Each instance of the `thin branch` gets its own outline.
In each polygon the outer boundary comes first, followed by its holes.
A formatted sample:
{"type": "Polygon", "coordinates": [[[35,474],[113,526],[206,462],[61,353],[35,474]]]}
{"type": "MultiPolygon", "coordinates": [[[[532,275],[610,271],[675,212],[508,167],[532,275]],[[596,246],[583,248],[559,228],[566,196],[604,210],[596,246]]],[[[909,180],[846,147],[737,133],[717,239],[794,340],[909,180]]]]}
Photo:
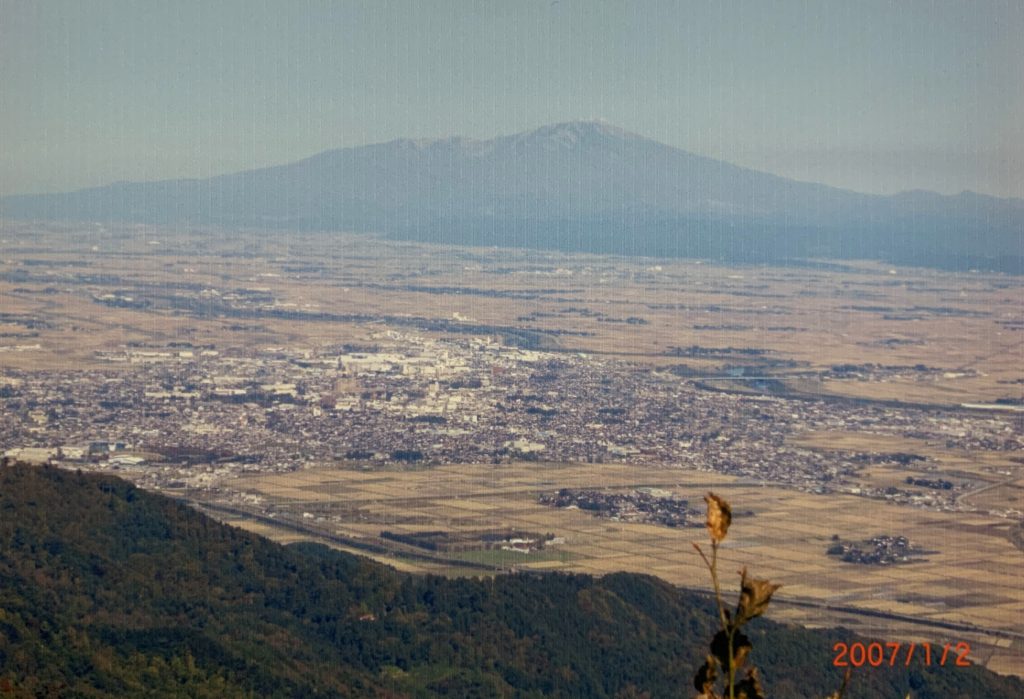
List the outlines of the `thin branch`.
{"type": "Polygon", "coordinates": [[[712,540],[712,559],[709,568],[713,583],[721,623],[723,631],[728,631],[729,625],[728,619],[724,604],[722,600],[720,585],[717,572],[717,563],[718,543],[712,540]]]}

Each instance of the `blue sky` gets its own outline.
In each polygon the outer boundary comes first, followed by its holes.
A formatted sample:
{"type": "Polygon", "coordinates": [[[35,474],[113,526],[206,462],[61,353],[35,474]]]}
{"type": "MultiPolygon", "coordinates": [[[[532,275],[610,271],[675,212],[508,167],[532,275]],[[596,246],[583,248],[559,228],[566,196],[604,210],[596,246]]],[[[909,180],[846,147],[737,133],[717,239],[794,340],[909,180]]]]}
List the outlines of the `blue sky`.
{"type": "Polygon", "coordinates": [[[458,135],[485,138],[561,121],[597,118],[687,150],[787,176],[872,192],[930,189],[950,193],[967,189],[1003,196],[1024,196],[1024,2],[1011,1],[753,2],[698,3],[506,0],[502,2],[324,2],[317,0],[222,2],[0,0],[0,194],[66,190],[123,180],[201,177],[295,160],[326,149],[411,137],[458,135]]]}

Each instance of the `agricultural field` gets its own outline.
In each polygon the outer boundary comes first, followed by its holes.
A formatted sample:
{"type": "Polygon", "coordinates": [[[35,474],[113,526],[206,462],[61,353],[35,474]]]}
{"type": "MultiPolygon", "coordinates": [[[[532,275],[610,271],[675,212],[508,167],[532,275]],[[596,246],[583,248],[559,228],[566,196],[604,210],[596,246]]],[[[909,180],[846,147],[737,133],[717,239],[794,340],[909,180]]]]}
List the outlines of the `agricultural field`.
{"type": "MultiPolygon", "coordinates": [[[[871,638],[890,641],[944,638],[971,643],[972,659],[1000,672],[1014,671],[1024,659],[1019,621],[1024,610],[1024,593],[1020,586],[1021,554],[1006,537],[1010,522],[987,516],[950,516],[850,496],[822,497],[743,482],[717,474],[672,468],[645,468],[615,464],[587,465],[520,463],[509,465],[448,465],[425,471],[379,473],[337,468],[315,468],[300,473],[248,476],[224,485],[228,490],[262,496],[282,520],[299,523],[310,538],[323,538],[345,548],[344,542],[388,544],[379,537],[382,530],[411,533],[442,528],[450,532],[517,529],[553,533],[559,542],[535,553],[480,550],[475,557],[458,554],[429,561],[410,559],[398,548],[370,555],[405,570],[465,574],[460,564],[469,559],[492,566],[492,570],[576,571],[599,575],[621,570],[649,573],[685,587],[708,588],[707,574],[691,545],[707,539],[700,519],[681,529],[602,519],[582,510],[553,508],[538,503],[539,495],[560,488],[600,488],[609,492],[628,492],[640,488],[658,488],[699,503],[704,492],[712,489],[732,502],[737,516],[720,558],[723,571],[749,567],[752,573],[782,584],[772,618],[820,626],[843,625],[871,638]],[[862,539],[881,534],[906,536],[928,553],[908,565],[869,566],[843,563],[825,554],[833,536],[862,539]]],[[[294,536],[294,528],[278,528],[285,542],[294,536]]],[[[261,525],[257,531],[275,536],[274,528],[261,525]]]]}
{"type": "Polygon", "coordinates": [[[677,527],[540,503],[540,497],[566,488],[618,495],[664,491],[700,510],[704,493],[714,489],[734,503],[738,517],[723,553],[725,570],[749,568],[783,585],[773,616],[805,625],[843,625],[883,642],[941,638],[972,643],[972,658],[1001,673],[1024,668],[1023,549],[1011,543],[1024,511],[1024,461],[1018,448],[1024,432],[1024,282],[1011,276],[814,260],[789,268],[487,248],[442,247],[357,235],[167,228],[3,224],[0,241],[0,453],[108,471],[192,502],[221,519],[287,543],[314,538],[406,570],[480,576],[510,570],[650,573],[680,585],[707,588],[707,576],[690,544],[705,540],[699,517],[677,527]],[[862,541],[879,536],[905,537],[929,553],[906,565],[858,565],[825,554],[833,540],[862,541]],[[381,535],[407,537],[446,532],[458,541],[442,551],[381,535]],[[379,357],[386,370],[345,369],[379,357]],[[96,456],[91,444],[132,446],[96,456]],[[605,404],[580,405],[584,389],[605,404]]]}
{"type": "Polygon", "coordinates": [[[221,347],[290,344],[311,347],[364,340],[377,324],[413,329],[429,335],[496,334],[545,349],[625,358],[655,366],[687,365],[698,373],[730,380],[754,374],[772,376],[789,391],[815,396],[844,396],[879,401],[949,405],[1020,399],[1022,388],[1020,367],[1024,315],[1020,280],[1000,274],[957,274],[927,269],[881,267],[876,263],[809,263],[807,267],[726,267],[699,261],[649,259],[483,248],[452,248],[383,240],[366,235],[186,230],[150,227],[80,230],[41,224],[6,224],[0,240],[0,367],[95,366],[96,352],[132,343],[155,345],[182,340],[221,347]]]}

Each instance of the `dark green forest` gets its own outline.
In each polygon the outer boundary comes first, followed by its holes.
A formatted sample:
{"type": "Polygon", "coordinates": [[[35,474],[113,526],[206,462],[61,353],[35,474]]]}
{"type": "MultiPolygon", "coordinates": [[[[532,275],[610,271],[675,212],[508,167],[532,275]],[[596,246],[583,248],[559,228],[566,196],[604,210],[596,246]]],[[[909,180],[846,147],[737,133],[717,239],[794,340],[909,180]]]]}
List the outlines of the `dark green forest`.
{"type": "MultiPolygon", "coordinates": [[[[510,575],[472,580],[402,574],[372,561],[309,544],[286,547],[214,521],[178,501],[143,491],[117,478],[47,468],[13,467],[0,470],[0,696],[385,697],[644,697],[689,697],[716,621],[712,601],[644,575],[510,575]]],[[[844,630],[808,631],[757,619],[748,630],[754,649],[752,655],[771,697],[825,696],[842,682],[841,670],[832,667],[832,644],[854,638],[844,630]]],[[[976,668],[864,668],[854,674],[846,697],[1024,697],[1024,683],[976,668]]]]}

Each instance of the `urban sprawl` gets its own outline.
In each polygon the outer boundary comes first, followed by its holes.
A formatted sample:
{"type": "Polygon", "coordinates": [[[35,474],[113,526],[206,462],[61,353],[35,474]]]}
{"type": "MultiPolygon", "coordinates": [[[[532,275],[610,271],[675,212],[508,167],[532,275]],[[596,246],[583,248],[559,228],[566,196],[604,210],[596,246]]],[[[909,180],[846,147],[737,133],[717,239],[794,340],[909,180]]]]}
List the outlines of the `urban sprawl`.
{"type": "MultiPolygon", "coordinates": [[[[418,467],[449,463],[508,463],[519,461],[629,463],[708,470],[813,493],[845,493],[940,510],[971,509],[959,500],[972,483],[923,475],[940,469],[927,459],[902,453],[802,448],[792,439],[813,431],[841,431],[914,438],[956,450],[1023,453],[1024,447],[1014,416],[833,402],[715,391],[670,371],[578,354],[546,352],[509,346],[489,336],[446,341],[381,329],[368,344],[316,348],[266,347],[256,350],[173,343],[162,347],[130,346],[96,354],[102,368],[43,372],[8,370],[0,377],[0,442],[5,462],[50,462],[83,469],[116,470],[145,488],[217,491],[223,478],[243,472],[286,472],[318,465],[350,464],[355,468],[418,467]],[[880,463],[919,474],[886,487],[870,486],[857,474],[880,463]]],[[[991,514],[1019,517],[1021,512],[1009,510],[991,514]]]]}

